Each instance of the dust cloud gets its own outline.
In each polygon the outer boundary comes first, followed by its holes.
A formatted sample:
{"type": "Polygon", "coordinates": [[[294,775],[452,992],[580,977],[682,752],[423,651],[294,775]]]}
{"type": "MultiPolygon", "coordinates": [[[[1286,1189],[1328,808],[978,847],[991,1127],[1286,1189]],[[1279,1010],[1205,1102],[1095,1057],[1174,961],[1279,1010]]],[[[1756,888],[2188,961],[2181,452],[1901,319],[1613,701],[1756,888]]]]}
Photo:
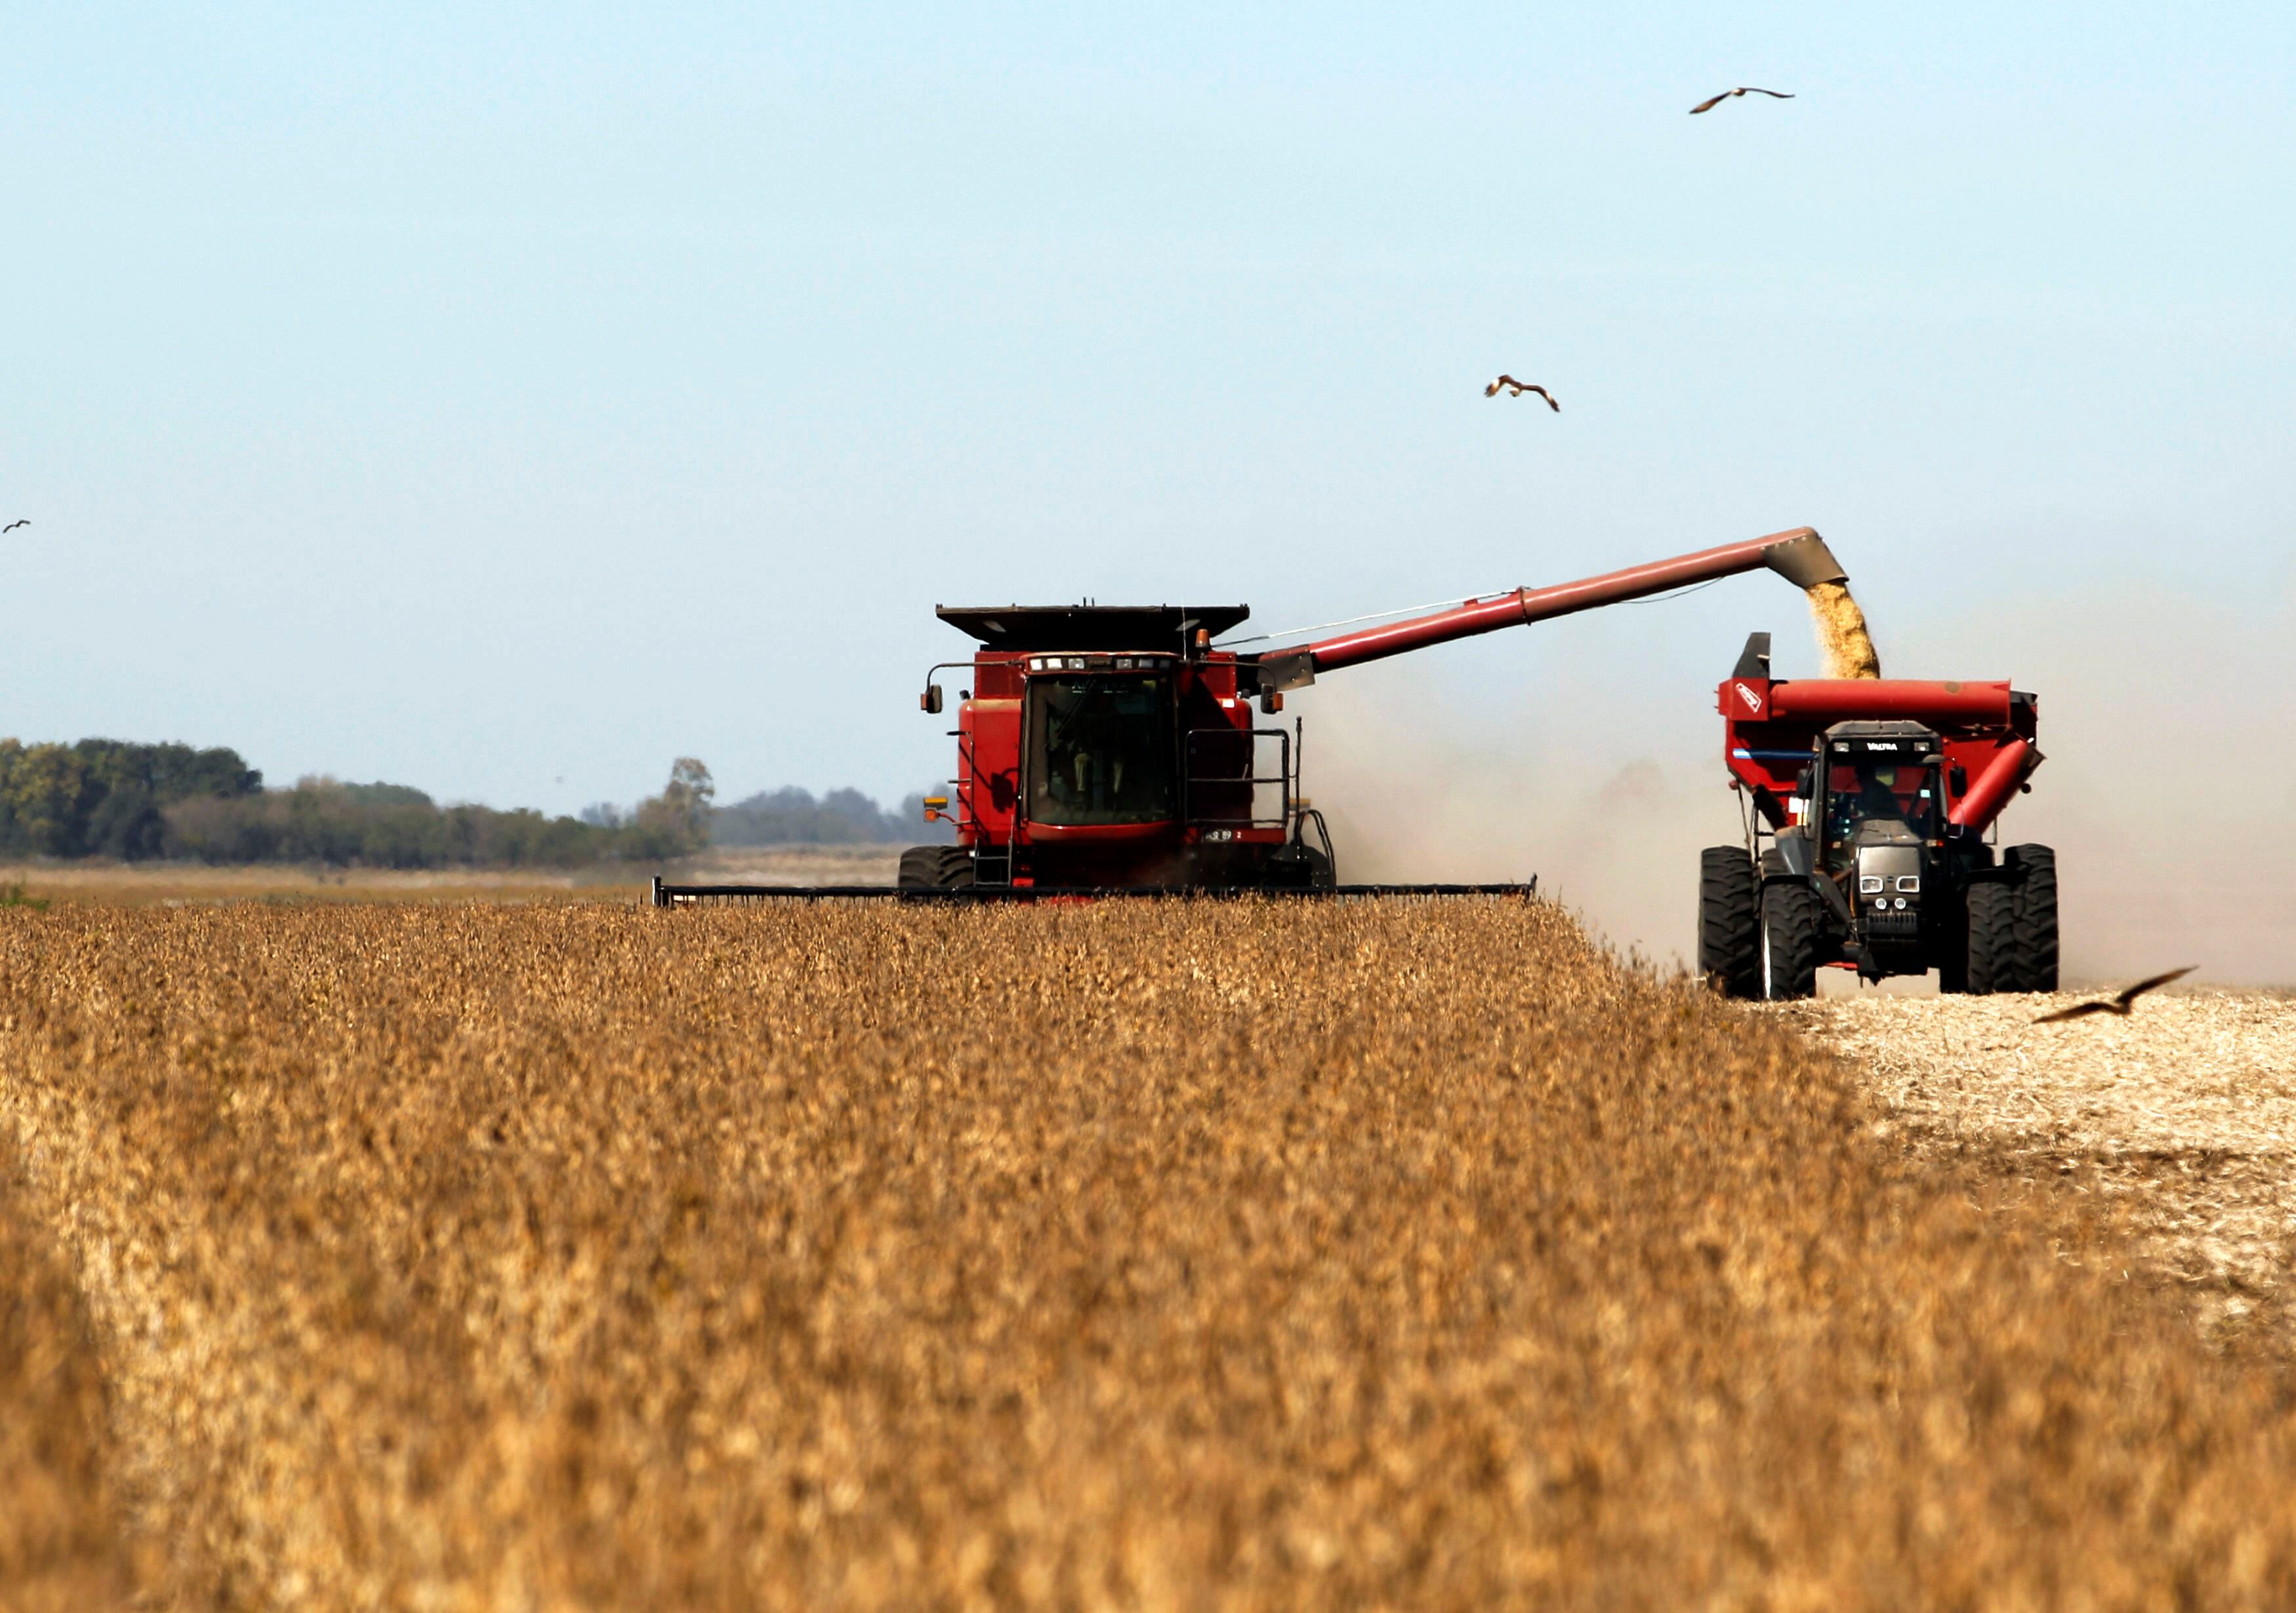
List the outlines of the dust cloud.
{"type": "Polygon", "coordinates": [[[1830,679],[1878,679],[1881,675],[1879,659],[1862,610],[1845,582],[1819,582],[1809,586],[1807,593],[1817,640],[1830,679]]]}
{"type": "Polygon", "coordinates": [[[1307,744],[1308,792],[1329,821],[1342,880],[1349,881],[1522,880],[1538,874],[1540,891],[1570,906],[1611,945],[1663,963],[1685,961],[1693,943],[1698,849],[1739,838],[1732,797],[1714,754],[1664,761],[1648,755],[1607,759],[1595,768],[1519,741],[1502,721],[1481,728],[1472,715],[1432,699],[1418,678],[1381,678],[1320,684],[1307,744]]]}

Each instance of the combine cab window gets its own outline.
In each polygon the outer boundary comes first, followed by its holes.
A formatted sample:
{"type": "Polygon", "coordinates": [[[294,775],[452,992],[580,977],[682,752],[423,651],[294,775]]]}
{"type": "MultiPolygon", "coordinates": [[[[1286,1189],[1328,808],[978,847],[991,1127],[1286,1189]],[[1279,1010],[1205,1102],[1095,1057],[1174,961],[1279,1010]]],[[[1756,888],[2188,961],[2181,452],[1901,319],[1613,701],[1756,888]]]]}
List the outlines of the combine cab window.
{"type": "Polygon", "coordinates": [[[1827,782],[1827,839],[1844,841],[1862,822],[1896,819],[1923,840],[1934,839],[1939,834],[1940,806],[1937,774],[1933,768],[1897,761],[1885,756],[1844,756],[1838,753],[1829,766],[1827,782]]]}
{"type": "Polygon", "coordinates": [[[1160,676],[1086,676],[1031,678],[1029,687],[1029,817],[1049,824],[1080,825],[1159,822],[1176,816],[1172,714],[1169,680],[1160,676]]]}

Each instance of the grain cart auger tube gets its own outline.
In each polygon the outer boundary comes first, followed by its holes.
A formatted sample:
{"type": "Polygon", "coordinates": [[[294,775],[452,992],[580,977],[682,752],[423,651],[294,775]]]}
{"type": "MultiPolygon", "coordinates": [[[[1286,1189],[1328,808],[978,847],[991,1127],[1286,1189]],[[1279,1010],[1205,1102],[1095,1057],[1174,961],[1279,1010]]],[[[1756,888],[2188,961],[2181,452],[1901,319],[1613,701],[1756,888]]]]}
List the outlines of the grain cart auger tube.
{"type": "MultiPolygon", "coordinates": [[[[1214,644],[1249,617],[1248,606],[939,607],[937,615],[978,644],[968,662],[970,685],[957,695],[957,774],[950,795],[928,798],[927,814],[955,826],[956,845],[912,847],[900,859],[900,886],[908,890],[1333,889],[1336,859],[1323,817],[1299,791],[1301,727],[1258,725],[1253,713],[1280,713],[1285,695],[1334,670],[1437,644],[1767,567],[1804,588],[1845,577],[1816,532],[1803,528],[1562,585],[1512,591],[1412,618],[1266,652],[1241,652],[1214,644]]],[[[920,705],[929,714],[943,710],[943,691],[930,675],[920,705]]]]}
{"type": "Polygon", "coordinates": [[[2038,699],[2000,682],[1935,682],[1885,679],[1772,679],[1767,633],[1756,633],[1718,692],[1727,770],[1744,806],[1744,842],[1702,852],[1699,893],[1700,970],[1726,995],[1776,1000],[1812,995],[1818,967],[1850,967],[1867,981],[1937,970],[1945,992],[2054,991],[2058,982],[2056,857],[2046,845],[2012,845],[1997,857],[1985,835],[2043,759],[2037,747],[2038,699]]]}

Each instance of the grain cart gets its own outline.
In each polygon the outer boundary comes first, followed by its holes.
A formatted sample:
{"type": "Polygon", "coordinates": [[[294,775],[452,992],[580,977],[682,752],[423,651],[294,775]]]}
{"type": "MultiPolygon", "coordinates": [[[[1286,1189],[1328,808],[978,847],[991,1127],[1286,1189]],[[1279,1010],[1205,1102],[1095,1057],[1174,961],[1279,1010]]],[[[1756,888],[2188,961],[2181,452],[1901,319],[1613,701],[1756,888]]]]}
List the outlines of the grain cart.
{"type": "Polygon", "coordinates": [[[955,825],[956,845],[912,847],[900,859],[900,885],[908,890],[973,893],[1227,888],[1332,889],[1338,885],[1337,858],[1322,816],[1299,791],[1301,729],[1259,723],[1282,711],[1285,695],[1339,669],[1459,639],[1767,567],[1804,589],[1845,577],[1816,532],[1802,528],[1574,582],[1469,600],[1453,608],[1283,648],[1250,653],[1215,643],[1247,620],[1248,606],[939,607],[937,615],[978,644],[971,659],[934,667],[919,703],[930,714],[944,709],[938,674],[948,667],[970,675],[957,706],[957,771],[951,797],[930,798],[927,812],[955,825]]]}
{"type": "Polygon", "coordinates": [[[2037,699],[2002,682],[1931,682],[1887,679],[1773,679],[1767,635],[1756,633],[1718,695],[1726,733],[1725,758],[1746,825],[1743,843],[1702,852],[1699,893],[1700,970],[1728,995],[1775,999],[1811,996],[1818,967],[1852,967],[1866,980],[1937,970],[1946,992],[2054,991],[2059,972],[2055,854],[2045,845],[2012,845],[1997,857],[1985,835],[2039,762],[2037,699]]]}

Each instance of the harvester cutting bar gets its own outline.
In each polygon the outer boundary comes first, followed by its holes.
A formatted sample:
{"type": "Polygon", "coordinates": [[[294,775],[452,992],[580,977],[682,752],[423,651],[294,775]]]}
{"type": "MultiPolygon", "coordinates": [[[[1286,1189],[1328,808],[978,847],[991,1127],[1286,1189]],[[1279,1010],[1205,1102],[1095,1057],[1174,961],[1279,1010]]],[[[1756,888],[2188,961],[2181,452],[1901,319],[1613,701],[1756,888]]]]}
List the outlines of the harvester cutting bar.
{"type": "Polygon", "coordinates": [[[1539,588],[1525,588],[1394,624],[1354,632],[1263,657],[1262,687],[1297,687],[1324,672],[1513,626],[1528,624],[1767,567],[1804,589],[1817,583],[1841,581],[1847,576],[1814,528],[1804,527],[1592,577],[1539,588]]]}
{"type": "Polygon", "coordinates": [[[1538,882],[1536,875],[1527,883],[1450,884],[1359,884],[1310,888],[1257,886],[1200,887],[1028,887],[980,886],[912,888],[888,886],[674,885],[655,878],[651,886],[650,905],[659,908],[719,902],[854,900],[893,900],[907,903],[978,903],[1095,900],[1108,897],[1231,899],[1246,897],[1535,897],[1538,882]]]}

